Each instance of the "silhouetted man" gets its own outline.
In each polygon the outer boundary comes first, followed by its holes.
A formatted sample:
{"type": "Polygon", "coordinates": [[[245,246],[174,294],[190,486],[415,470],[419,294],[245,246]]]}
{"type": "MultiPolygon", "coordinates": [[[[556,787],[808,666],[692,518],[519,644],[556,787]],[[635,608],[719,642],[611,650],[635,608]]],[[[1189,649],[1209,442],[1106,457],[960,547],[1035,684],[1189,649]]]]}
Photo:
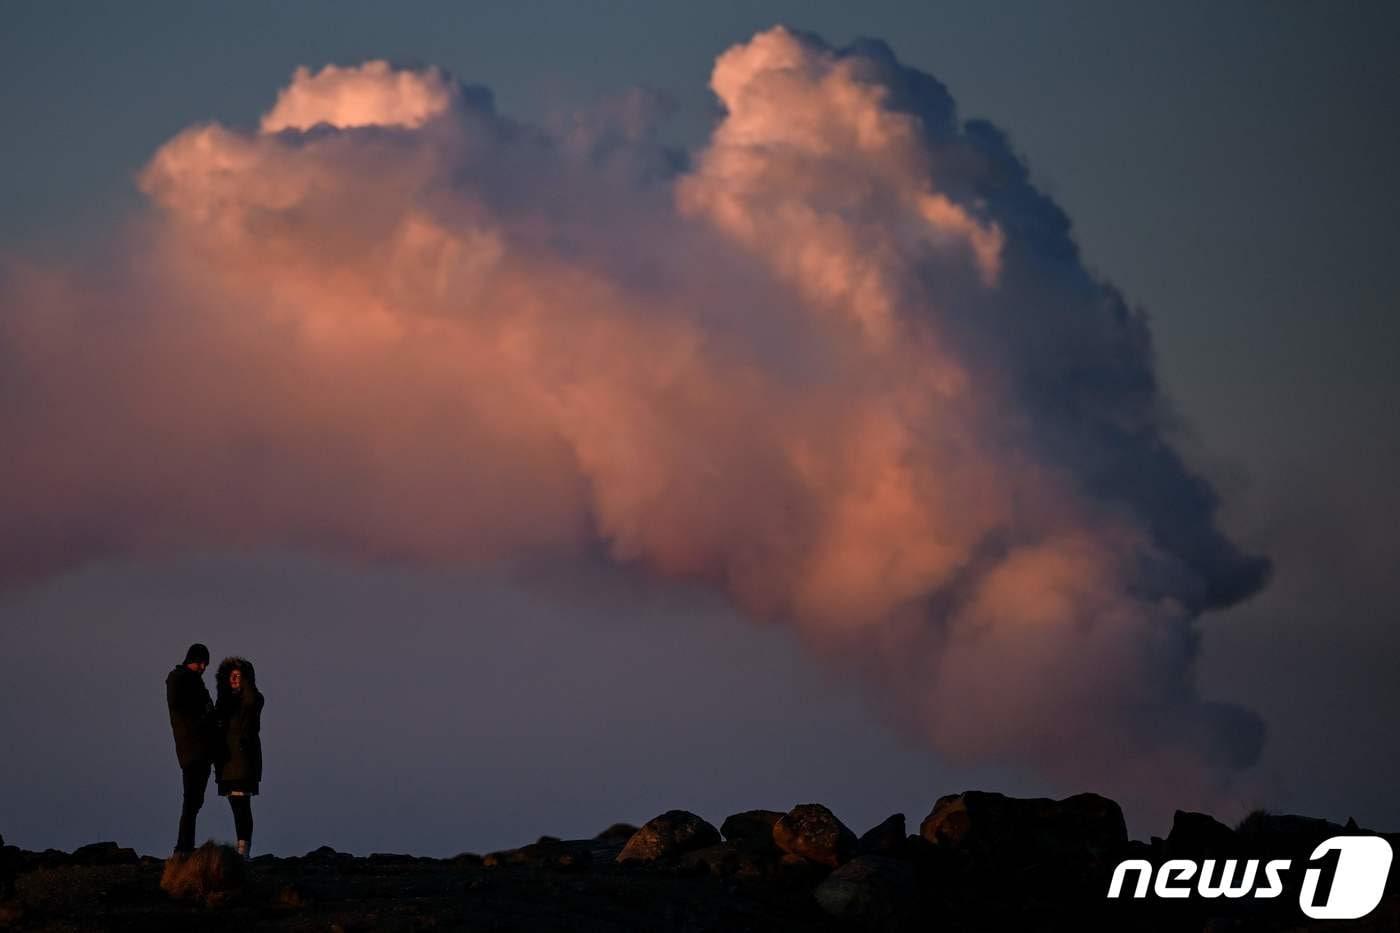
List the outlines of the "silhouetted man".
{"type": "Polygon", "coordinates": [[[202,644],[197,643],[190,646],[181,665],[176,666],[166,678],[167,700],[178,760],[182,771],[183,799],[175,853],[186,854],[194,850],[196,818],[203,801],[212,765],[211,760],[210,731],[212,727],[213,705],[202,676],[210,660],[209,650],[202,644]]]}

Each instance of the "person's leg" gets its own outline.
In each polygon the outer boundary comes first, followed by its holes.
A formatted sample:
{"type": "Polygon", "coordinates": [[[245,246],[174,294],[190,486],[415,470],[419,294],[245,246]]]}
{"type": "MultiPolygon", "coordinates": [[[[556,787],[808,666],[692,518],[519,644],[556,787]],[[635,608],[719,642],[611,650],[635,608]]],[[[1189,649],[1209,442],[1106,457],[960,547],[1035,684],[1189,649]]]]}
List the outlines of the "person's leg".
{"type": "Polygon", "coordinates": [[[182,768],[183,799],[176,848],[176,853],[190,853],[194,847],[197,813],[201,809],[204,798],[211,767],[208,762],[196,762],[182,768]]]}
{"type": "Polygon", "coordinates": [[[233,813],[239,853],[246,856],[250,848],[253,828],[253,821],[251,807],[251,797],[243,795],[230,795],[228,799],[233,813]]]}

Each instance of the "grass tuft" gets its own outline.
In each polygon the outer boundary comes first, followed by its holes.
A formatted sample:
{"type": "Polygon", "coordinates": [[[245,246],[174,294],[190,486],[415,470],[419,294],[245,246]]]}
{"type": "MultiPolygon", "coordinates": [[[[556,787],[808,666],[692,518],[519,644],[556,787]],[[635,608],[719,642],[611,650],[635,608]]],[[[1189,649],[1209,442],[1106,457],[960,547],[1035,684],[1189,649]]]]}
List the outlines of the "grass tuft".
{"type": "Polygon", "coordinates": [[[241,890],[246,879],[245,863],[230,846],[217,844],[211,841],[187,855],[175,855],[166,861],[160,883],[160,888],[173,898],[201,902],[211,907],[222,903],[241,890]]]}

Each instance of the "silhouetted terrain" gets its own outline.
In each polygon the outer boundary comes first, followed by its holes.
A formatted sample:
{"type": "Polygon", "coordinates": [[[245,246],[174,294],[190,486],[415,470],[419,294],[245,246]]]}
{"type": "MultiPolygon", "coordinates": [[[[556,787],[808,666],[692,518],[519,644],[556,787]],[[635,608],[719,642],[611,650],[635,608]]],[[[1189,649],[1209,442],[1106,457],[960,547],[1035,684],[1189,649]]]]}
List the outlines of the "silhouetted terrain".
{"type": "MultiPolygon", "coordinates": [[[[0,930],[456,930],[512,931],[977,930],[1114,929],[1169,930],[1400,930],[1400,894],[1392,877],[1380,906],[1359,921],[1308,920],[1298,905],[1301,880],[1313,849],[1326,838],[1369,831],[1305,817],[1255,813],[1233,829],[1204,814],[1178,812],[1169,837],[1130,842],[1117,803],[1085,793],[1061,800],[1019,799],[973,791],[941,798],[912,835],[899,813],[858,836],[822,805],[805,803],[787,812],[756,810],[731,815],[718,828],[683,810],[668,811],[639,828],[619,823],[589,840],[542,839],[516,850],[443,859],[384,854],[355,857],[324,847],[300,857],[261,856],[246,862],[212,842],[187,859],[167,862],[102,842],[69,853],[0,849],[0,930]],[[1115,865],[1131,857],[1159,865],[1168,859],[1236,861],[1238,884],[1248,860],[1290,859],[1279,897],[1257,898],[1265,873],[1239,897],[1189,898],[1106,898],[1115,865]]],[[[1324,903],[1333,877],[1325,870],[1316,901],[1324,903]]],[[[1138,876],[1130,873],[1123,889],[1131,894],[1138,876]]]]}

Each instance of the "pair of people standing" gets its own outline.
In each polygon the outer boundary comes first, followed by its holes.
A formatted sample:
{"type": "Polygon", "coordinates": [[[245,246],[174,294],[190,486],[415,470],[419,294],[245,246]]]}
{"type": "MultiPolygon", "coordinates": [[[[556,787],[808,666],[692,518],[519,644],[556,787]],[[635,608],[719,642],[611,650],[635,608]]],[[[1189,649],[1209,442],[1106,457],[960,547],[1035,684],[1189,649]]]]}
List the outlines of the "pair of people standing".
{"type": "Polygon", "coordinates": [[[234,819],[238,853],[246,858],[250,850],[253,826],[251,798],[258,793],[262,769],[262,755],[259,732],[264,699],[256,685],[253,664],[241,657],[229,657],[222,662],[216,672],[216,699],[211,700],[202,677],[211,657],[206,646],[197,643],[190,646],[183,662],[172,670],[166,680],[168,709],[183,781],[183,798],[175,854],[187,854],[194,849],[196,818],[202,806],[212,768],[220,795],[228,798],[234,819]]]}

